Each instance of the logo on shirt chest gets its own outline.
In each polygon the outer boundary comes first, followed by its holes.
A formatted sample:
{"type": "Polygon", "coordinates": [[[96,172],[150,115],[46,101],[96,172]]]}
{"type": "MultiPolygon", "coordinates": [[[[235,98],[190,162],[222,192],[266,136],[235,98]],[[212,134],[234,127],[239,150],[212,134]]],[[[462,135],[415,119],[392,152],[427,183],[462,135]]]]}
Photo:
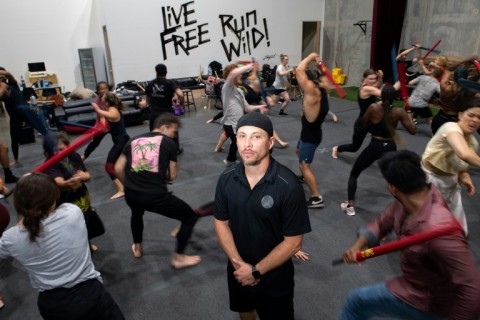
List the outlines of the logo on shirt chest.
{"type": "Polygon", "coordinates": [[[274,199],[269,195],[264,195],[261,200],[261,204],[264,209],[269,209],[273,207],[274,203],[274,199]]]}

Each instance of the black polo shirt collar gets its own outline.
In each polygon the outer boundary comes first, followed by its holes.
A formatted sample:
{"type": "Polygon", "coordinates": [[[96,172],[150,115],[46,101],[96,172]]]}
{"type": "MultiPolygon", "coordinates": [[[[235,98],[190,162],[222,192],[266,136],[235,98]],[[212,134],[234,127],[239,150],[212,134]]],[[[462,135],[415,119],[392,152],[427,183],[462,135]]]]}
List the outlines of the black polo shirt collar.
{"type": "MultiPolygon", "coordinates": [[[[270,156],[269,159],[269,165],[265,174],[263,178],[256,184],[259,184],[265,182],[270,182],[274,181],[274,180],[277,175],[277,173],[278,169],[277,164],[274,158],[270,156]]],[[[248,182],[245,173],[245,167],[243,163],[243,161],[236,166],[234,174],[234,179],[241,181],[244,183],[248,184],[248,182]]]]}

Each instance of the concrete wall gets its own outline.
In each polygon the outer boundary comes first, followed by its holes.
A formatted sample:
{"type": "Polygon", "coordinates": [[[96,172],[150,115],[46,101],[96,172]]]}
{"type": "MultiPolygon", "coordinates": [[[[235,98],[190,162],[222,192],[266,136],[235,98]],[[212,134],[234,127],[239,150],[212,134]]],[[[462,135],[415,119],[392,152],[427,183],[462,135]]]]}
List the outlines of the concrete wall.
{"type": "Polygon", "coordinates": [[[461,1],[451,0],[408,0],[404,23],[404,27],[402,36],[401,47],[409,47],[416,41],[421,42],[424,47],[432,47],[440,38],[442,41],[438,47],[443,55],[454,56],[460,56],[467,57],[480,52],[480,38],[478,35],[480,31],[480,0],[465,0],[461,1]]]}
{"type": "Polygon", "coordinates": [[[334,67],[342,68],[347,77],[346,85],[351,86],[358,86],[361,82],[363,71],[370,67],[370,54],[372,23],[367,21],[366,35],[360,27],[353,24],[361,20],[372,20],[373,8],[373,0],[340,0],[338,1],[330,1],[326,4],[325,11],[325,21],[323,39],[323,53],[322,57],[330,69],[334,67]]]}

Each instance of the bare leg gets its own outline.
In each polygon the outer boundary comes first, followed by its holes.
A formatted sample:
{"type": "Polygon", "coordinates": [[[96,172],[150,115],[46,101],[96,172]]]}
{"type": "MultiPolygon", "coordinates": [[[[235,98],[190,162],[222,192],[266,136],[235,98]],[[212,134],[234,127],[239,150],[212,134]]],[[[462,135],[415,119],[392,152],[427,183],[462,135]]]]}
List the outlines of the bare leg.
{"type": "Polygon", "coordinates": [[[13,183],[18,181],[18,178],[14,176],[11,170],[10,171],[10,166],[8,152],[8,146],[2,143],[0,143],[0,163],[3,169],[5,177],[5,182],[8,183],[13,183]]]}
{"type": "Polygon", "coordinates": [[[317,183],[316,179],[311,169],[310,164],[309,164],[304,161],[302,161],[299,166],[303,176],[306,183],[309,188],[312,197],[318,197],[320,196],[320,192],[317,183]]]}
{"type": "Polygon", "coordinates": [[[117,178],[118,179],[113,180],[113,182],[115,185],[117,189],[117,193],[113,195],[110,199],[114,200],[122,197],[125,195],[124,191],[124,187],[121,181],[117,178]]]}
{"type": "Polygon", "coordinates": [[[287,107],[291,100],[288,91],[284,91],[280,94],[284,99],[284,101],[281,107],[280,112],[284,112],[285,108],[287,107]]]}
{"type": "Polygon", "coordinates": [[[240,320],[255,320],[257,319],[257,315],[255,310],[248,312],[239,312],[240,320]]]}
{"type": "Polygon", "coordinates": [[[274,129],[273,134],[273,136],[275,140],[281,147],[282,148],[284,148],[288,146],[289,145],[288,142],[283,141],[279,136],[277,132],[274,129]]]}
{"type": "Polygon", "coordinates": [[[216,146],[214,150],[214,152],[221,152],[224,148],[223,149],[223,144],[225,143],[228,138],[225,132],[226,131],[222,131],[221,135],[220,136],[216,146]]]}

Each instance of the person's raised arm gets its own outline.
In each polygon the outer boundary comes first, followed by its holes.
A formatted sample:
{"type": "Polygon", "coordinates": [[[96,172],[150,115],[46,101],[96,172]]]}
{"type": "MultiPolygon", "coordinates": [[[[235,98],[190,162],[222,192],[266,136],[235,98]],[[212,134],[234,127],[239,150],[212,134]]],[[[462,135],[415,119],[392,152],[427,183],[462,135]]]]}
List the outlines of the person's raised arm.
{"type": "Polygon", "coordinates": [[[416,43],[415,45],[410,48],[405,50],[401,52],[397,55],[396,60],[399,61],[401,59],[405,57],[411,52],[416,49],[418,50],[420,46],[420,44],[416,43]]]}
{"type": "Polygon", "coordinates": [[[4,81],[0,81],[0,99],[8,95],[8,86],[4,81]]]}
{"type": "Polygon", "coordinates": [[[296,69],[296,78],[301,90],[305,93],[303,94],[308,94],[312,93],[315,89],[315,84],[311,81],[308,78],[306,71],[310,62],[315,61],[316,63],[320,62],[320,59],[318,54],[314,52],[308,56],[300,62],[296,69]]]}
{"type": "Polygon", "coordinates": [[[227,79],[224,80],[228,83],[228,85],[232,86],[236,84],[236,78],[246,72],[251,70],[255,68],[258,70],[258,65],[254,63],[250,63],[250,64],[245,65],[234,69],[229,73],[227,79]]]}
{"type": "Polygon", "coordinates": [[[464,136],[458,132],[453,132],[447,135],[446,139],[448,143],[458,157],[464,161],[476,167],[480,167],[480,158],[476,152],[468,146],[464,136]]]}

